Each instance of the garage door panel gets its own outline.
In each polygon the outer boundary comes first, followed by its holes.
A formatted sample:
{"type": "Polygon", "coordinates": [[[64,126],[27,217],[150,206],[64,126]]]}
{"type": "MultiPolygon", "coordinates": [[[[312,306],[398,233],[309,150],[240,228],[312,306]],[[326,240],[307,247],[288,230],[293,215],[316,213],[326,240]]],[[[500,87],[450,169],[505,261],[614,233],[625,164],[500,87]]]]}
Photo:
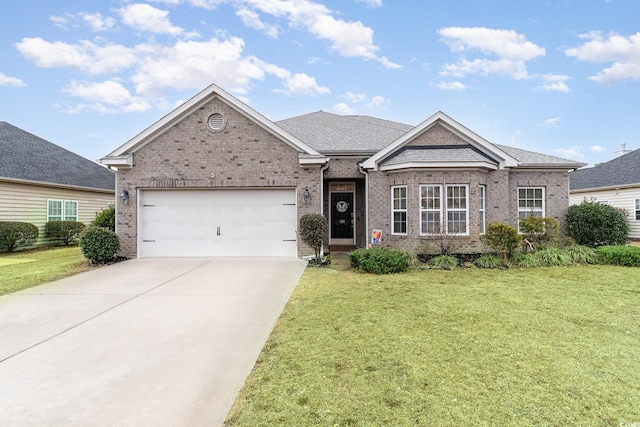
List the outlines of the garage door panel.
{"type": "Polygon", "coordinates": [[[295,191],[291,189],[205,190],[175,189],[177,190],[141,190],[142,207],[141,214],[141,237],[139,255],[143,257],[180,256],[297,256],[296,228],[297,216],[295,201],[295,191]]]}

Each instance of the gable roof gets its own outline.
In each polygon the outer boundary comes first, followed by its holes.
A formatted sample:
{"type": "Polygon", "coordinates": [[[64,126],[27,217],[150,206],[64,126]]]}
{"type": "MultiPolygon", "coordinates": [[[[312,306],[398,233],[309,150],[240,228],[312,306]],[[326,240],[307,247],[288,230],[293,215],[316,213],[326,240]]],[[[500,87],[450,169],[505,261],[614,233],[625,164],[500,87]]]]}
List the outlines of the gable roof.
{"type": "Polygon", "coordinates": [[[518,148],[506,146],[499,144],[494,144],[494,145],[510,155],[518,161],[518,167],[555,167],[572,169],[585,166],[587,164],[572,160],[530,151],[518,148]]]}
{"type": "Polygon", "coordinates": [[[321,111],[311,113],[279,121],[276,124],[304,141],[318,151],[324,154],[351,154],[372,155],[411,130],[413,126],[368,116],[359,116],[351,115],[343,116],[321,111]]]}
{"type": "Polygon", "coordinates": [[[27,181],[59,185],[115,191],[115,174],[107,168],[23,130],[4,121],[0,121],[0,179],[6,179],[20,181],[27,181]]]}
{"type": "Polygon", "coordinates": [[[324,163],[328,160],[304,142],[277,125],[273,122],[215,84],[212,84],[172,111],[124,144],[100,160],[101,163],[118,167],[131,167],[133,163],[133,154],[148,143],[171,128],[201,106],[215,98],[218,98],[249,118],[254,122],[299,152],[301,164],[324,163]]]}
{"type": "Polygon", "coordinates": [[[639,149],[590,168],[580,169],[569,174],[570,184],[570,191],[612,187],[633,186],[640,186],[640,149],[639,149]]]}

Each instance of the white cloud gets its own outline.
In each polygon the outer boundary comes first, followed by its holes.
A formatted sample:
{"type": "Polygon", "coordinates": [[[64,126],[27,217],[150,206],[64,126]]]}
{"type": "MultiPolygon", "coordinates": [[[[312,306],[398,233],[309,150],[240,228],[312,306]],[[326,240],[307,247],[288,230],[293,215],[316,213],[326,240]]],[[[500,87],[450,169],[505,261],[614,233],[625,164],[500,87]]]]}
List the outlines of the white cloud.
{"type": "Polygon", "coordinates": [[[605,84],[614,84],[629,79],[640,79],[640,32],[628,37],[625,37],[616,33],[611,33],[605,37],[599,32],[590,32],[579,37],[587,41],[580,46],[565,50],[565,54],[570,57],[575,57],[579,60],[592,63],[612,63],[610,67],[603,69],[589,79],[605,84]]]}
{"type": "Polygon", "coordinates": [[[73,113],[85,110],[94,110],[105,113],[128,112],[141,112],[149,110],[151,106],[147,100],[141,97],[132,96],[130,92],[119,83],[114,81],[94,82],[81,82],[73,81],[62,89],[62,92],[89,102],[89,104],[79,104],[71,109],[67,109],[67,112],[73,113]]]}
{"type": "Polygon", "coordinates": [[[359,103],[367,99],[367,96],[363,93],[356,94],[351,92],[346,92],[342,97],[346,98],[352,103],[359,103]]]}
{"type": "Polygon", "coordinates": [[[277,38],[278,34],[278,30],[277,27],[262,22],[258,14],[246,8],[240,8],[236,13],[247,27],[253,28],[259,31],[263,32],[272,38],[277,38]]]}
{"type": "Polygon", "coordinates": [[[131,4],[124,7],[119,10],[123,23],[137,31],[145,31],[157,34],[167,34],[175,36],[183,34],[184,30],[177,26],[172,25],[168,16],[170,12],[155,8],[150,4],[131,4]]]}
{"type": "Polygon", "coordinates": [[[449,46],[452,51],[461,55],[456,64],[446,64],[442,67],[441,74],[448,76],[462,77],[472,74],[503,74],[508,75],[515,79],[523,79],[529,77],[526,67],[526,61],[545,55],[545,49],[531,42],[527,41],[525,36],[510,30],[493,29],[482,27],[467,28],[463,27],[449,27],[437,31],[442,37],[442,41],[449,46]],[[463,55],[468,52],[479,52],[492,58],[481,58],[469,60],[463,55]]]}
{"type": "Polygon", "coordinates": [[[20,79],[13,77],[8,76],[0,72],[0,86],[6,86],[23,87],[27,85],[20,79]]]}
{"type": "Polygon", "coordinates": [[[444,90],[458,91],[462,91],[468,89],[468,86],[458,81],[454,81],[456,82],[442,82],[437,85],[438,88],[444,90]]]}
{"type": "Polygon", "coordinates": [[[550,74],[542,76],[543,82],[537,89],[547,91],[571,92],[571,90],[565,82],[571,79],[569,76],[563,75],[552,75],[550,74]]]}
{"type": "Polygon", "coordinates": [[[377,108],[384,104],[388,102],[384,97],[380,96],[375,96],[365,105],[369,108],[377,108]]]}
{"type": "Polygon", "coordinates": [[[555,128],[559,127],[559,124],[560,118],[556,117],[552,118],[550,118],[545,120],[543,124],[546,127],[551,128],[555,128]]]}
{"type": "Polygon", "coordinates": [[[54,25],[67,31],[70,21],[67,17],[59,16],[50,16],[49,19],[54,25]]]}
{"type": "Polygon", "coordinates": [[[84,22],[88,24],[91,29],[97,32],[104,31],[108,31],[114,29],[116,22],[113,17],[105,17],[98,13],[93,14],[87,13],[78,14],[84,22]]]}
{"type": "Polygon", "coordinates": [[[342,102],[337,104],[332,107],[332,111],[336,113],[336,114],[345,115],[351,115],[355,114],[354,110],[349,107],[346,103],[342,103],[342,102]]]}
{"type": "Polygon", "coordinates": [[[590,151],[594,153],[601,153],[607,150],[603,147],[599,145],[595,145],[590,147],[590,151]]]}
{"type": "Polygon", "coordinates": [[[583,153],[583,147],[575,145],[567,148],[557,148],[552,150],[557,154],[566,159],[581,160],[585,157],[583,153]]]}
{"type": "Polygon", "coordinates": [[[372,7],[380,7],[383,5],[382,0],[357,0],[355,1],[367,4],[367,6],[372,7]]]}
{"type": "Polygon", "coordinates": [[[320,86],[316,82],[315,78],[311,77],[304,73],[298,73],[288,78],[283,82],[286,88],[285,93],[298,96],[321,94],[329,94],[330,90],[326,87],[320,86]]]}
{"type": "Polygon", "coordinates": [[[98,45],[88,41],[81,41],[77,44],[70,44],[58,41],[54,42],[49,42],[39,38],[23,38],[21,42],[17,43],[16,47],[24,57],[40,67],[47,68],[66,67],[79,69],[91,75],[116,72],[131,67],[137,60],[137,54],[135,50],[121,45],[108,44],[98,45]]]}

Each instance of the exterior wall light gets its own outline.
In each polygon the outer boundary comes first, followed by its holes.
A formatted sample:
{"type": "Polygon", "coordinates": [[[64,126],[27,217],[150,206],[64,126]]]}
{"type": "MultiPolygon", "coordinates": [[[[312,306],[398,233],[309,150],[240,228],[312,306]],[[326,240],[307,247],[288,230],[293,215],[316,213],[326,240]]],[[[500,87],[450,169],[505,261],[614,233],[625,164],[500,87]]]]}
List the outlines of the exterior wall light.
{"type": "Polygon", "coordinates": [[[308,204],[311,200],[311,194],[306,186],[305,189],[302,195],[302,199],[303,203],[308,204]]]}
{"type": "Polygon", "coordinates": [[[123,189],[121,194],[120,195],[120,199],[123,204],[127,204],[129,200],[129,194],[127,190],[125,189],[123,189]]]}

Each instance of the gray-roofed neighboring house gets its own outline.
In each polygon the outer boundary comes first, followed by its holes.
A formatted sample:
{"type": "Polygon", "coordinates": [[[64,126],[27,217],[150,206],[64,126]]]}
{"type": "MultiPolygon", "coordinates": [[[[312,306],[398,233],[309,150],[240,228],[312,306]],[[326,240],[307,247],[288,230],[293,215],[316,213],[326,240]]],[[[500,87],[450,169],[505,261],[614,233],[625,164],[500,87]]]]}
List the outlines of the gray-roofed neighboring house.
{"type": "Polygon", "coordinates": [[[50,243],[44,236],[44,224],[50,220],[69,220],[78,221],[88,224],[95,218],[95,214],[115,202],[115,173],[100,165],[4,121],[0,121],[0,221],[18,221],[31,223],[39,227],[40,232],[39,245],[50,243]]]}
{"type": "Polygon", "coordinates": [[[570,204],[578,204],[585,200],[593,200],[623,209],[627,213],[630,227],[630,239],[640,239],[640,148],[606,162],[589,168],[579,169],[570,174],[570,204]]]}

